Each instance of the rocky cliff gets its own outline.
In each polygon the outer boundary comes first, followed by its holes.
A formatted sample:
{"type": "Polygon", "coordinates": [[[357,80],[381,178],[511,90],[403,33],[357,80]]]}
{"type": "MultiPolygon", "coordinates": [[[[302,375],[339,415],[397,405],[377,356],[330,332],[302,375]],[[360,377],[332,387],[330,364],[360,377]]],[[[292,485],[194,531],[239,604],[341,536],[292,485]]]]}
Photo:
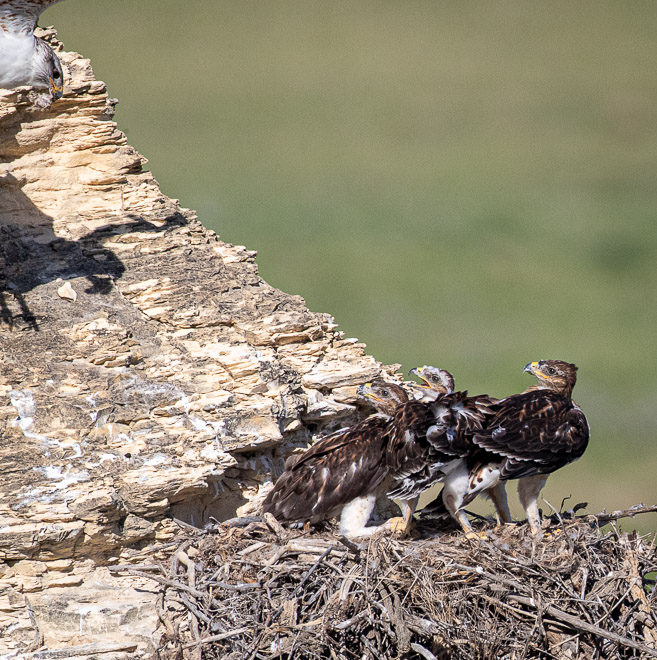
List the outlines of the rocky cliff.
{"type": "MultiPolygon", "coordinates": [[[[0,541],[0,656],[5,657],[99,657],[103,658],[152,657],[158,641],[157,584],[109,570],[114,564],[150,561],[176,539],[178,518],[194,525],[254,512],[288,451],[305,446],[313,435],[354,419],[356,385],[391,370],[365,354],[362,345],[342,336],[329,316],[310,312],[301,298],[274,289],[258,276],[254,252],[222,241],[175,201],[163,195],[152,175],[143,169],[146,160],[130,146],[112,119],[115,102],[80,54],[60,51],[67,78],[64,97],[47,110],[32,110],[27,90],[0,90],[0,541]]],[[[44,34],[59,48],[52,30],[44,34]]]]}

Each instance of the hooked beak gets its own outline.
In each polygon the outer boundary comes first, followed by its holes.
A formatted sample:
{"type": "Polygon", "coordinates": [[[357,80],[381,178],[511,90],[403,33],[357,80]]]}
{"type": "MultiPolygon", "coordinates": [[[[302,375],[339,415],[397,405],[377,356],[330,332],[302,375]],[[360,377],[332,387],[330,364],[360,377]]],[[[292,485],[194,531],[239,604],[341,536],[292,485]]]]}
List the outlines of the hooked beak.
{"type": "Polygon", "coordinates": [[[420,385],[420,387],[429,388],[427,381],[423,378],[422,374],[423,370],[424,367],[417,367],[410,370],[409,369],[409,374],[415,375],[423,381],[420,385]]]}
{"type": "Polygon", "coordinates": [[[51,88],[53,99],[57,100],[61,98],[63,94],[63,84],[58,86],[50,76],[49,80],[51,88]]]}
{"type": "Polygon", "coordinates": [[[524,367],[523,372],[527,372],[532,374],[538,378],[549,381],[551,379],[542,373],[538,367],[540,363],[535,361],[528,364],[524,367]]]}
{"type": "Polygon", "coordinates": [[[368,382],[359,386],[357,389],[357,395],[373,399],[379,401],[380,399],[372,394],[371,387],[372,383],[368,382]]]}

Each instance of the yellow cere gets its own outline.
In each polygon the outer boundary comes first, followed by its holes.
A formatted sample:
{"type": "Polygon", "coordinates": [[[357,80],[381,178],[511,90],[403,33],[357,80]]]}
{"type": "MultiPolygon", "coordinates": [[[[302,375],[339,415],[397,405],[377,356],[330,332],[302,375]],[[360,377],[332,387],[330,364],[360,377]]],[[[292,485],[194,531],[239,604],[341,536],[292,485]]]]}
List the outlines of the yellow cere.
{"type": "Polygon", "coordinates": [[[532,362],[531,364],[532,372],[535,376],[548,380],[549,380],[549,376],[544,375],[542,372],[538,370],[538,362],[532,362]]]}

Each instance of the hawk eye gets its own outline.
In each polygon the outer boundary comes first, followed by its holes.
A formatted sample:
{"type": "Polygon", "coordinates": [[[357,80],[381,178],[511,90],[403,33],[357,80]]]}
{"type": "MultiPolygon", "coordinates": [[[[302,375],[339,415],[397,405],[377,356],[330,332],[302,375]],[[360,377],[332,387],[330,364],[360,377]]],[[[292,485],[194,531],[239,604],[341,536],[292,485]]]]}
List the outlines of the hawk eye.
{"type": "Polygon", "coordinates": [[[58,79],[60,77],[60,73],[56,70],[55,70],[52,75],[53,79],[58,79]]]}
{"type": "Polygon", "coordinates": [[[430,378],[430,380],[434,382],[438,382],[439,379],[437,375],[431,375],[430,378]]]}
{"type": "Polygon", "coordinates": [[[547,370],[550,375],[554,375],[556,373],[556,369],[552,367],[549,367],[548,370],[547,370]]]}
{"type": "Polygon", "coordinates": [[[381,391],[382,396],[386,397],[389,396],[389,391],[386,389],[385,389],[381,391]]]}

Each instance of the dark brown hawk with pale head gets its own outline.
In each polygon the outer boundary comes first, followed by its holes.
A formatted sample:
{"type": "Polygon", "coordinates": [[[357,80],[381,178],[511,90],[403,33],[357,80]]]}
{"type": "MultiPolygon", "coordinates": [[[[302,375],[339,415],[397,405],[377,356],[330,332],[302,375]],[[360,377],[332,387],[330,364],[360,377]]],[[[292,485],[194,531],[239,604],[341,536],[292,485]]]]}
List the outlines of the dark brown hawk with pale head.
{"type": "Polygon", "coordinates": [[[412,401],[397,409],[390,422],[391,429],[387,452],[387,458],[392,484],[387,496],[400,500],[404,520],[399,526],[403,533],[408,533],[420,494],[441,481],[448,483],[467,474],[466,460],[472,450],[471,435],[482,427],[492,414],[490,407],[495,401],[486,395],[471,397],[465,392],[454,392],[454,378],[449,372],[430,366],[413,368],[411,372],[423,380],[427,391],[418,401],[412,401]]]}
{"type": "Polygon", "coordinates": [[[264,501],[263,512],[270,512],[280,521],[306,521],[315,522],[340,512],[340,533],[349,537],[369,536],[380,528],[366,526],[376,502],[377,495],[385,491],[384,483],[388,475],[386,451],[390,418],[398,407],[408,403],[408,395],[399,385],[376,381],[359,387],[359,394],[371,401],[377,410],[376,414],[353,426],[338,431],[321,439],[300,456],[288,461],[285,469],[264,501]]]}
{"type": "MultiPolygon", "coordinates": [[[[451,489],[445,488],[441,494],[442,503],[458,520],[467,533],[473,533],[463,510],[480,492],[494,488],[510,479],[519,479],[518,494],[533,534],[539,534],[540,522],[537,500],[549,474],[580,458],[586,449],[589,438],[589,426],[584,414],[571,398],[576,379],[577,367],[573,364],[557,360],[542,360],[525,365],[524,371],[536,376],[539,382],[522,393],[506,397],[493,406],[494,415],[483,428],[472,435],[472,441],[476,449],[469,458],[469,473],[467,481],[456,482],[451,489]]],[[[440,509],[441,502],[427,506],[427,517],[431,517],[435,509],[440,509]]]]}

